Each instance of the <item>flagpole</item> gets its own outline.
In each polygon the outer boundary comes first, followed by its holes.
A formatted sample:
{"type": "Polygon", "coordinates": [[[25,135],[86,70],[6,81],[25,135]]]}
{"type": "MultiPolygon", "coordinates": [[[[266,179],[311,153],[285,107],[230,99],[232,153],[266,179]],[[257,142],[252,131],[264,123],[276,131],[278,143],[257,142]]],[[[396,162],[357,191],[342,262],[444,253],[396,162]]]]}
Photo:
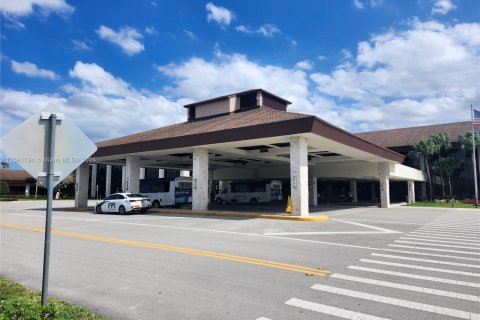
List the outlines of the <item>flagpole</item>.
{"type": "Polygon", "coordinates": [[[476,148],[475,143],[475,135],[474,118],[473,105],[471,105],[472,129],[472,158],[473,168],[474,180],[475,200],[475,206],[477,209],[478,205],[478,189],[477,180],[476,161],[476,157],[475,153],[476,148]]]}

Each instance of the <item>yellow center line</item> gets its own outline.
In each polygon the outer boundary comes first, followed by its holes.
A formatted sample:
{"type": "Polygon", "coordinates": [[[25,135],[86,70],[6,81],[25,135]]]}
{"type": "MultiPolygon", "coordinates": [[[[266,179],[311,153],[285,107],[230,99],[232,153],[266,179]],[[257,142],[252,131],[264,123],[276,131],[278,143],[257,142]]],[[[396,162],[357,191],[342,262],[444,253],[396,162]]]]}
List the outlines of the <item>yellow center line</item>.
{"type": "MultiPolygon", "coordinates": [[[[239,262],[279,269],[324,276],[330,273],[329,271],[319,268],[314,268],[279,262],[254,258],[202,250],[190,248],[151,243],[114,238],[97,236],[70,232],[58,230],[52,230],[52,234],[68,237],[97,241],[108,243],[133,246],[168,251],[173,252],[190,254],[214,258],[219,259],[239,262]]],[[[5,228],[29,231],[38,232],[44,232],[44,229],[35,227],[12,224],[0,224],[0,228],[5,228]]]]}

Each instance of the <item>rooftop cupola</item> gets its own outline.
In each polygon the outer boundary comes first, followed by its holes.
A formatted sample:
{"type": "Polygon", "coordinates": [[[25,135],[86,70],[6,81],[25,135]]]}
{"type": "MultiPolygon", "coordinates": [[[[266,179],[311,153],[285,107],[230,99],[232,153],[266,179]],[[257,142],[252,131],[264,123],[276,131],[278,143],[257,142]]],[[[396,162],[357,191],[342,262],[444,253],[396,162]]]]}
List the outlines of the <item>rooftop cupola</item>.
{"type": "Polygon", "coordinates": [[[203,118],[229,114],[260,107],[261,106],[281,111],[287,111],[287,106],[292,103],[262,89],[255,89],[251,90],[240,92],[194,103],[183,106],[188,109],[188,120],[190,121],[203,118]]]}

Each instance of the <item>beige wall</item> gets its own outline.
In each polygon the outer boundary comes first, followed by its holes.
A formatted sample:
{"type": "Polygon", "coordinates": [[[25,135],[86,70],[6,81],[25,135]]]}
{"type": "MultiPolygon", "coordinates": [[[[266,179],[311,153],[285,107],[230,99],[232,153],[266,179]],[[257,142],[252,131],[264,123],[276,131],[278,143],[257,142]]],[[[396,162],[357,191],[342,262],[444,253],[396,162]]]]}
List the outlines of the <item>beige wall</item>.
{"type": "Polygon", "coordinates": [[[196,118],[201,118],[214,115],[225,113],[229,113],[230,111],[230,104],[228,99],[224,99],[226,100],[215,101],[210,103],[203,104],[196,106],[196,118]]]}

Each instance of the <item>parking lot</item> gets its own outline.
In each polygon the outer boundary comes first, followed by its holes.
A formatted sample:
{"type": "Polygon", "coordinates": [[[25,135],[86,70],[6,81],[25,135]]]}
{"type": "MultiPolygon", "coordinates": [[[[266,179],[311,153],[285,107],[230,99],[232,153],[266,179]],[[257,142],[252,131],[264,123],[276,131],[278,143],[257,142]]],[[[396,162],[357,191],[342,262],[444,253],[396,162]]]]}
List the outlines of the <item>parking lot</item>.
{"type": "MultiPolygon", "coordinates": [[[[50,294],[85,306],[112,319],[336,319],[340,318],[389,319],[478,319],[480,278],[480,216],[472,210],[395,208],[383,209],[368,207],[319,207],[319,212],[330,217],[328,222],[305,222],[243,218],[151,213],[125,216],[64,211],[60,208],[72,206],[70,201],[56,201],[53,222],[50,285],[50,294]]],[[[2,276],[40,290],[43,249],[44,202],[40,201],[1,203],[2,276]]]]}

